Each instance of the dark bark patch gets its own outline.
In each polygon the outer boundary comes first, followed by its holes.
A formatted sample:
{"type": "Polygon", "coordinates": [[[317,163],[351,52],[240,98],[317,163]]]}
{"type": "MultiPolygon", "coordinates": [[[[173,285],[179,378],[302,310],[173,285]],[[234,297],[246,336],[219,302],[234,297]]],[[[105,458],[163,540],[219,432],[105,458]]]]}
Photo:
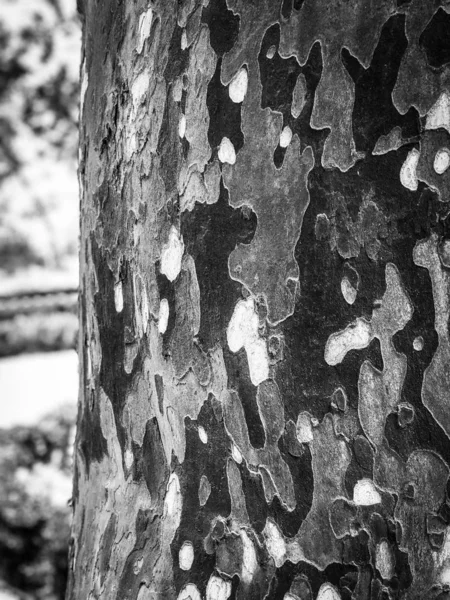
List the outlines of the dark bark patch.
{"type": "Polygon", "coordinates": [[[110,558],[116,532],[117,522],[117,515],[113,512],[109,519],[104,533],[102,537],[101,545],[102,549],[100,553],[99,566],[100,580],[102,585],[108,571],[110,558]]]}
{"type": "Polygon", "coordinates": [[[262,482],[260,475],[249,471],[244,462],[239,467],[247,510],[249,517],[251,526],[256,533],[261,533],[265,526],[267,517],[269,513],[269,509],[265,500],[264,492],[262,482]]]}
{"type": "Polygon", "coordinates": [[[218,202],[210,205],[196,204],[191,212],[184,212],[181,217],[181,231],[187,251],[194,259],[200,291],[201,320],[199,334],[199,339],[204,349],[212,349],[218,342],[223,347],[227,345],[226,338],[226,330],[236,303],[240,295],[240,285],[229,278],[228,267],[228,258],[237,243],[248,244],[253,237],[256,227],[256,216],[253,212],[232,208],[228,203],[228,193],[221,182],[220,194],[218,202]]]}
{"type": "Polygon", "coordinates": [[[161,507],[164,501],[165,489],[170,474],[166,460],[159,427],[156,417],[147,422],[142,448],[142,461],[140,467],[151,497],[153,507],[161,507]]]}
{"type": "MultiPolygon", "coordinates": [[[[88,355],[89,349],[83,353],[83,373],[84,377],[83,384],[86,396],[86,401],[81,411],[79,411],[77,422],[77,428],[80,441],[81,449],[88,471],[92,460],[100,462],[104,456],[107,456],[107,441],[103,434],[100,423],[99,407],[95,400],[95,396],[93,391],[89,392],[88,371],[88,355]]],[[[87,331],[87,323],[86,300],[84,295],[80,295],[81,314],[81,324],[83,331],[87,331]]],[[[78,479],[74,477],[74,497],[78,499],[78,479]]],[[[85,340],[86,346],[89,340],[85,340]]]]}
{"type": "Polygon", "coordinates": [[[293,6],[294,10],[299,11],[301,8],[305,0],[293,0],[293,6]]]}
{"type": "Polygon", "coordinates": [[[175,25],[168,50],[168,55],[170,58],[167,62],[164,72],[164,76],[167,82],[170,83],[174,82],[176,78],[182,75],[187,70],[189,59],[189,50],[187,49],[183,50],[181,42],[182,38],[183,29],[177,25],[175,25]]]}
{"type": "Polygon", "coordinates": [[[292,512],[285,509],[277,496],[275,496],[269,508],[268,514],[279,526],[285,536],[294,537],[300,529],[301,524],[308,514],[312,504],[314,485],[314,480],[311,462],[311,452],[306,444],[301,455],[297,457],[292,456],[284,447],[284,438],[282,437],[279,444],[282,457],[289,467],[293,481],[296,501],[296,507],[292,512]]]}
{"type": "MultiPolygon", "coordinates": [[[[412,251],[417,240],[425,237],[438,221],[434,209],[439,203],[435,200],[430,203],[417,202],[417,194],[409,194],[400,183],[399,172],[409,150],[403,147],[399,152],[377,157],[369,157],[362,163],[344,174],[337,171],[326,171],[318,164],[308,176],[311,201],[303,222],[301,235],[296,251],[296,258],[300,268],[301,288],[294,315],[282,324],[285,341],[285,360],[276,365],[276,378],[285,402],[287,416],[295,422],[299,411],[306,410],[321,420],[329,405],[329,397],[340,384],[346,389],[350,406],[357,406],[358,396],[357,381],[362,360],[369,358],[378,368],[382,368],[378,342],[374,341],[366,350],[350,352],[342,363],[331,369],[325,364],[323,354],[326,342],[331,333],[342,329],[358,316],[370,320],[375,301],[381,298],[385,289],[385,266],[387,259],[398,266],[408,294],[412,298],[416,316],[405,328],[409,339],[413,334],[410,327],[424,323],[416,332],[424,337],[425,343],[434,335],[434,311],[429,278],[412,264],[412,251]],[[317,215],[329,214],[330,198],[340,193],[344,199],[349,218],[355,219],[361,206],[361,199],[370,194],[378,209],[386,216],[389,235],[382,239],[377,261],[371,260],[363,249],[348,261],[360,276],[359,289],[353,306],[346,303],[340,291],[344,260],[335,252],[326,252],[326,239],[317,240],[315,233],[317,215]]],[[[420,398],[421,379],[415,379],[416,398],[420,398]]],[[[426,362],[426,353],[414,359],[426,362]]],[[[411,389],[407,379],[406,385],[411,389]]]]}
{"type": "Polygon", "coordinates": [[[283,111],[283,126],[288,125],[291,129],[293,133],[298,135],[302,152],[307,145],[313,147],[316,163],[319,163],[323,149],[324,142],[328,134],[328,130],[319,130],[311,128],[310,123],[315,97],[316,89],[322,76],[323,66],[320,42],[316,42],[312,46],[305,65],[300,67],[300,74],[305,78],[306,88],[301,111],[298,116],[293,116],[292,111],[292,104],[283,111]]]}
{"type": "Polygon", "coordinates": [[[207,97],[207,104],[210,120],[208,132],[208,137],[211,148],[216,149],[220,144],[223,137],[227,137],[232,143],[237,154],[244,144],[244,137],[241,128],[241,110],[242,104],[233,102],[229,95],[229,87],[222,84],[220,76],[222,61],[220,58],[217,62],[216,70],[208,86],[207,97]]]}
{"type": "Polygon", "coordinates": [[[161,518],[154,518],[153,512],[146,510],[139,510],[136,520],[134,524],[136,537],[136,541],[133,549],[127,557],[122,573],[118,574],[118,579],[119,583],[118,587],[117,598],[137,598],[138,592],[142,581],[151,581],[155,565],[159,557],[159,552],[154,549],[153,544],[157,544],[158,551],[160,549],[161,527],[161,518]],[[142,568],[136,574],[136,563],[142,562],[142,568]]]}
{"type": "MultiPolygon", "coordinates": [[[[165,184],[167,198],[173,198],[177,193],[178,175],[181,162],[181,154],[182,146],[178,132],[178,127],[180,115],[180,110],[173,98],[172,88],[169,87],[164,109],[157,149],[157,153],[160,158],[160,172],[165,184]]],[[[188,144],[184,137],[183,141],[188,144]]]]}
{"type": "Polygon", "coordinates": [[[85,405],[83,410],[81,419],[78,423],[78,429],[81,442],[81,449],[87,468],[88,472],[92,461],[100,462],[104,457],[108,455],[107,446],[107,441],[103,434],[100,419],[99,403],[94,400],[93,392],[91,392],[92,396],[85,405]]]}
{"type": "Polygon", "coordinates": [[[292,95],[298,75],[301,71],[301,68],[295,57],[283,59],[278,52],[278,48],[280,40],[280,28],[279,24],[275,24],[267,30],[261,44],[261,49],[258,58],[262,88],[261,99],[261,108],[268,107],[283,113],[288,110],[292,102],[292,95]],[[267,58],[267,52],[273,45],[277,50],[272,58],[267,58]]]}
{"type": "Polygon", "coordinates": [[[216,419],[212,403],[212,398],[208,398],[201,410],[196,421],[185,418],[186,436],[186,455],[182,466],[179,470],[180,486],[183,499],[181,522],[171,546],[174,565],[174,578],[175,586],[178,592],[186,583],[195,583],[200,590],[205,589],[208,580],[214,569],[215,555],[206,553],[203,542],[213,528],[219,516],[225,521],[230,513],[231,507],[226,470],[226,458],[229,454],[229,441],[222,422],[216,419]],[[190,541],[194,548],[194,561],[190,571],[183,571],[179,566],[179,551],[185,541],[190,541]],[[204,506],[200,506],[198,494],[202,476],[207,477],[211,487],[211,492],[204,506]],[[199,437],[199,426],[204,428],[208,439],[205,445],[199,437]]]}
{"type": "Polygon", "coordinates": [[[236,391],[241,401],[249,434],[250,442],[254,448],[263,448],[265,441],[265,432],[260,417],[256,400],[257,389],[250,380],[246,351],[242,348],[237,354],[231,353],[228,349],[224,349],[224,356],[226,368],[228,376],[228,388],[236,391]]]}
{"type": "Polygon", "coordinates": [[[402,130],[406,137],[419,134],[419,121],[417,111],[412,108],[404,115],[400,115],[394,106],[392,100],[392,94],[396,81],[402,57],[407,47],[408,43],[405,33],[405,15],[398,14],[390,18],[383,27],[371,64],[367,70],[363,68],[359,62],[345,47],[342,51],[342,57],[344,65],[355,83],[355,101],[353,111],[353,131],[356,149],[371,152],[378,138],[382,135],[386,135],[395,126],[401,126],[402,130]]]}
{"type": "MultiPolygon", "coordinates": [[[[134,322],[134,305],[133,286],[126,261],[123,262],[120,277],[122,281],[123,299],[123,308],[122,312],[117,312],[114,299],[115,278],[107,263],[107,254],[97,244],[92,234],[91,241],[92,251],[98,286],[98,291],[94,296],[95,308],[98,324],[102,356],[99,383],[110,400],[114,412],[118,441],[124,455],[126,444],[126,432],[121,419],[128,391],[131,387],[134,375],[139,372],[142,360],[142,346],[139,342],[139,349],[133,365],[133,370],[129,375],[124,368],[125,352],[124,348],[126,335],[133,335],[135,327],[134,322]]],[[[102,430],[93,432],[95,436],[100,434],[102,430]]],[[[97,426],[101,428],[98,420],[97,426]]]]}
{"type": "Polygon", "coordinates": [[[202,22],[208,25],[210,32],[210,42],[212,47],[218,56],[221,56],[232,48],[238,38],[240,20],[239,16],[234,14],[227,6],[226,0],[211,0],[206,8],[203,9],[202,18],[202,22]]]}
{"type": "Polygon", "coordinates": [[[450,199],[450,168],[440,172],[436,171],[436,158],[438,154],[442,150],[448,154],[450,145],[450,135],[445,129],[441,128],[436,130],[427,130],[421,135],[420,151],[420,155],[417,167],[417,178],[427,184],[432,190],[437,191],[439,198],[442,202],[448,203],[450,199]]]}
{"type": "Polygon", "coordinates": [[[438,215],[445,216],[443,206],[429,189],[423,189],[418,201],[411,210],[401,215],[397,225],[400,237],[394,244],[394,254],[402,268],[402,279],[414,306],[414,311],[412,317],[403,330],[397,333],[393,339],[396,350],[405,354],[407,358],[407,371],[402,393],[402,401],[410,403],[415,410],[415,417],[411,424],[404,428],[399,427],[397,415],[393,414],[387,420],[385,433],[391,447],[405,460],[414,449],[435,449],[445,460],[450,461],[450,442],[442,429],[436,422],[430,412],[422,404],[421,391],[424,372],[437,350],[438,340],[434,325],[435,313],[430,278],[427,270],[413,265],[412,253],[416,241],[429,236],[432,231],[437,231],[442,236],[446,235],[449,226],[448,219],[440,220],[438,215]],[[423,339],[423,349],[419,351],[415,350],[413,344],[415,337],[420,335],[423,339]]]}
{"type": "Polygon", "coordinates": [[[419,40],[419,44],[426,52],[428,63],[432,68],[439,69],[443,67],[450,62],[450,15],[440,7],[435,13],[420,36],[419,40]]]}
{"type": "Polygon", "coordinates": [[[294,0],[283,0],[283,2],[281,12],[282,16],[284,19],[288,19],[291,15],[293,6],[292,7],[293,1],[294,0]]]}
{"type": "Polygon", "coordinates": [[[321,571],[312,565],[302,561],[294,565],[288,561],[281,567],[277,569],[271,584],[268,597],[272,600],[283,600],[284,596],[289,590],[295,579],[302,578],[309,584],[313,599],[317,597],[321,585],[328,583],[333,585],[340,593],[342,600],[351,600],[353,592],[356,586],[358,569],[353,565],[347,565],[334,563],[330,565],[323,571],[321,571]]]}
{"type": "Polygon", "coordinates": [[[157,394],[158,400],[158,404],[161,414],[163,414],[164,408],[164,384],[162,376],[159,374],[155,374],[155,386],[157,394]]]}
{"type": "Polygon", "coordinates": [[[157,282],[160,299],[165,299],[168,301],[169,309],[169,317],[166,330],[163,335],[163,355],[166,357],[170,355],[170,348],[173,330],[175,325],[175,288],[173,283],[168,280],[166,276],[159,273],[159,266],[156,264],[157,278],[157,282]]]}

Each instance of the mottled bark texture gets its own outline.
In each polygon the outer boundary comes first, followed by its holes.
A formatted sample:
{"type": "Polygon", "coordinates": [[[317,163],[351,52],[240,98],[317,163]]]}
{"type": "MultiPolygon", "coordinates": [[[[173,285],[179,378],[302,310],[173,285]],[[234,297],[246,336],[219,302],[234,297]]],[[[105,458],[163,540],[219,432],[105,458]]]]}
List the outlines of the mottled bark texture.
{"type": "Polygon", "coordinates": [[[450,454],[450,227],[450,4],[444,0],[117,0],[83,0],[84,40],[80,159],[81,199],[81,385],[74,498],[74,519],[68,599],[314,600],[425,599],[450,597],[450,503],[448,493],[450,454]]]}

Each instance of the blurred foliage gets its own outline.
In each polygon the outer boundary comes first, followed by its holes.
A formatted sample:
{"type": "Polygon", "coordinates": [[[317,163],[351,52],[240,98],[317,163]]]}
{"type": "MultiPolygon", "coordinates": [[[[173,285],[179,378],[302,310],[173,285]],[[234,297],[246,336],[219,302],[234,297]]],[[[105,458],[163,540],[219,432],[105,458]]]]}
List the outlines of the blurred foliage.
{"type": "Polygon", "coordinates": [[[42,314],[18,315],[11,319],[0,322],[0,357],[9,356],[25,352],[38,352],[62,350],[75,348],[78,329],[78,320],[75,314],[68,312],[55,312],[43,316],[42,314]]]}
{"type": "Polygon", "coordinates": [[[75,416],[74,407],[69,406],[43,420],[36,427],[16,427],[10,430],[0,430],[0,598],[3,591],[20,600],[63,600],[67,575],[67,553],[70,530],[71,508],[70,510],[72,448],[75,416]]]}
{"type": "MultiPolygon", "coordinates": [[[[76,9],[76,0],[1,0],[0,20],[0,288],[11,297],[18,291],[53,287],[47,279],[58,281],[61,273],[75,274],[73,290],[76,286],[78,232],[77,135],[81,31],[76,9]]],[[[71,510],[68,503],[71,493],[71,450],[75,419],[75,408],[70,406],[32,427],[16,427],[10,430],[0,430],[0,597],[24,600],[62,600],[65,593],[71,510]]],[[[77,324],[76,314],[72,307],[47,307],[33,311],[22,309],[0,318],[0,356],[23,351],[50,350],[73,347],[77,324]]]]}
{"type": "Polygon", "coordinates": [[[78,189],[76,172],[80,45],[80,25],[77,17],[75,0],[2,0],[0,19],[0,269],[7,273],[34,264],[62,268],[77,254],[78,216],[78,189]]]}

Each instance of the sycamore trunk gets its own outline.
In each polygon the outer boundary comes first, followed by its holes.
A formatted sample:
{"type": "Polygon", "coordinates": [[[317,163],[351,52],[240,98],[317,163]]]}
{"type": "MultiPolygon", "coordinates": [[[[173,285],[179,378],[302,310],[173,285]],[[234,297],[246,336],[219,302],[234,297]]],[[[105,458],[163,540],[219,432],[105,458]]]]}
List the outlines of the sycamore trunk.
{"type": "Polygon", "coordinates": [[[450,162],[450,20],[448,3],[428,0],[135,0],[80,0],[83,28],[80,160],[81,205],[80,398],[74,484],[74,516],[68,600],[218,600],[235,599],[337,600],[446,598],[450,579],[450,512],[447,488],[450,457],[450,275],[449,202],[450,162]]]}

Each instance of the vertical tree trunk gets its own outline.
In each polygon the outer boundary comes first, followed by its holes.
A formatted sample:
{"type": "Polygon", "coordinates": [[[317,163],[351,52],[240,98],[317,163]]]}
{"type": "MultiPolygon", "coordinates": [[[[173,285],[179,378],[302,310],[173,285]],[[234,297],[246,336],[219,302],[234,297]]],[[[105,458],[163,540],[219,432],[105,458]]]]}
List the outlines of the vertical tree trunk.
{"type": "Polygon", "coordinates": [[[156,0],[152,1],[82,0],[84,35],[80,156],[81,206],[81,386],[74,493],[74,519],[68,599],[297,599],[446,598],[450,579],[450,514],[447,488],[450,454],[450,345],[448,327],[450,308],[450,242],[447,238],[450,170],[450,8],[430,0],[156,0]]]}

